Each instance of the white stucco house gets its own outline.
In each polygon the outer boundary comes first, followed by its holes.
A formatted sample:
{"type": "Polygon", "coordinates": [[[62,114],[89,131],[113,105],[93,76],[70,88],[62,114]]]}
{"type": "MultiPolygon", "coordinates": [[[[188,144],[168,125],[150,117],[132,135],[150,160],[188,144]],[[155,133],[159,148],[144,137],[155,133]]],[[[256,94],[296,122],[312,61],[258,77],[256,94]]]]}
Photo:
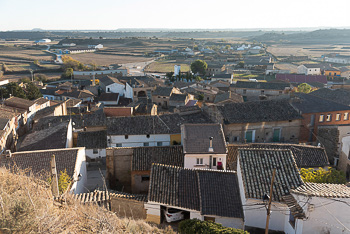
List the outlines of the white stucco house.
{"type": "Polygon", "coordinates": [[[317,64],[303,64],[297,67],[297,72],[298,74],[311,75],[321,75],[321,69],[319,65],[317,64]]]}
{"type": "Polygon", "coordinates": [[[270,217],[269,230],[278,231],[285,231],[285,218],[289,213],[289,209],[282,196],[289,195],[289,190],[296,188],[303,184],[299,171],[292,153],[290,150],[280,149],[260,149],[248,148],[246,149],[239,149],[237,164],[237,173],[239,185],[240,195],[243,207],[245,220],[245,229],[249,231],[255,228],[261,229],[265,229],[266,224],[267,210],[263,198],[265,194],[270,196],[270,186],[272,178],[273,170],[276,169],[276,176],[273,184],[272,205],[272,212],[270,217]]]}
{"type": "Polygon", "coordinates": [[[226,157],[227,153],[226,144],[223,131],[221,124],[185,124],[181,126],[181,141],[183,144],[185,158],[184,163],[184,168],[198,168],[213,169],[226,170],[226,157]]]}
{"type": "Polygon", "coordinates": [[[291,190],[291,195],[285,198],[291,211],[285,217],[285,228],[284,232],[287,234],[318,233],[324,233],[337,234],[350,233],[350,188],[344,185],[336,184],[310,183],[305,183],[305,184],[291,190]]]}
{"type": "Polygon", "coordinates": [[[132,117],[125,117],[107,118],[107,147],[129,147],[152,146],[167,146],[171,145],[171,141],[172,129],[158,116],[136,116],[132,117]]]}
{"type": "Polygon", "coordinates": [[[185,218],[190,219],[196,219],[216,222],[228,227],[244,229],[244,217],[240,198],[238,182],[236,173],[232,171],[211,170],[191,169],[173,166],[158,164],[152,164],[148,196],[148,201],[145,205],[147,216],[147,221],[151,222],[160,223],[164,220],[164,210],[167,208],[175,208],[183,211],[185,218]]]}
{"type": "Polygon", "coordinates": [[[52,155],[55,155],[56,166],[58,175],[62,172],[66,171],[68,175],[72,180],[72,184],[70,188],[70,192],[76,194],[86,192],[87,175],[86,164],[85,150],[82,146],[77,148],[63,149],[39,150],[19,152],[3,155],[0,156],[0,166],[10,167],[14,165],[22,169],[30,169],[34,173],[41,173],[43,172],[50,173],[50,164],[52,155]]]}
{"type": "Polygon", "coordinates": [[[100,79],[100,86],[104,92],[109,93],[118,93],[119,95],[124,97],[133,99],[133,89],[129,84],[128,82],[123,83],[118,80],[118,79],[107,75],[100,79]]]}

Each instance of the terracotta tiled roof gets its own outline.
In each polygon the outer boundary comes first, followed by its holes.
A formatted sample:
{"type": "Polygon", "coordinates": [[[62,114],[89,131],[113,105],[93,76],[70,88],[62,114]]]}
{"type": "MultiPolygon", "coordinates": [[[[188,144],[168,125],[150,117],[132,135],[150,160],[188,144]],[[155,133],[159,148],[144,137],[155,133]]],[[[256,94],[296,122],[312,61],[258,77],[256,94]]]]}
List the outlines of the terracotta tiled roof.
{"type": "Polygon", "coordinates": [[[148,198],[148,201],[188,209],[200,211],[202,215],[214,215],[228,217],[243,218],[243,211],[240,197],[238,181],[236,172],[230,171],[204,170],[197,170],[177,167],[157,164],[153,164],[151,174],[148,198]]]}
{"type": "Polygon", "coordinates": [[[189,154],[194,153],[205,154],[209,153],[210,142],[209,138],[213,136],[212,142],[213,152],[210,153],[217,154],[226,154],[226,144],[223,131],[221,124],[184,124],[182,129],[184,154],[189,154]]]}
{"type": "Polygon", "coordinates": [[[281,121],[285,121],[297,119],[302,119],[301,115],[291,106],[287,100],[271,100],[267,101],[261,101],[238,103],[233,103],[227,104],[223,106],[218,106],[218,110],[220,111],[224,118],[224,122],[227,124],[236,123],[255,123],[260,122],[281,121]]]}
{"type": "Polygon", "coordinates": [[[21,143],[19,144],[18,151],[40,150],[49,149],[53,149],[66,148],[67,139],[68,123],[64,122],[57,125],[52,126],[48,128],[36,131],[34,131],[28,134],[23,138],[21,143]]]}
{"type": "Polygon", "coordinates": [[[321,167],[328,166],[329,164],[328,157],[324,148],[320,147],[307,145],[289,144],[281,144],[275,143],[277,144],[269,143],[253,143],[246,146],[251,148],[270,149],[288,149],[292,151],[294,157],[297,164],[299,168],[308,167],[321,167]]]}
{"type": "Polygon", "coordinates": [[[133,151],[132,166],[132,171],[147,171],[151,170],[151,167],[153,163],[165,164],[170,165],[184,167],[184,157],[183,150],[182,146],[163,146],[161,147],[135,147],[133,151]]]}
{"type": "Polygon", "coordinates": [[[344,198],[350,198],[350,187],[345,186],[347,185],[337,184],[316,183],[310,183],[306,182],[305,184],[291,190],[292,193],[299,194],[307,196],[325,197],[344,198]]]}
{"type": "Polygon", "coordinates": [[[22,169],[31,169],[33,173],[39,173],[44,172],[49,173],[51,167],[50,164],[52,155],[54,154],[56,159],[57,172],[59,173],[62,171],[67,170],[67,174],[71,177],[73,177],[76,165],[76,161],[79,149],[80,148],[72,148],[68,149],[61,149],[45,150],[29,151],[12,153],[11,157],[9,158],[5,156],[0,155],[0,165],[10,167],[15,165],[22,169]]]}
{"type": "Polygon", "coordinates": [[[325,99],[335,102],[345,105],[350,106],[350,91],[348,90],[342,89],[330,90],[332,89],[322,88],[324,89],[319,89],[310,93],[310,95],[312,95],[325,99]]]}
{"type": "Polygon", "coordinates": [[[301,177],[292,153],[290,150],[260,149],[239,149],[239,165],[241,170],[245,194],[247,198],[251,198],[262,199],[263,195],[269,193],[273,170],[276,169],[276,174],[274,184],[273,200],[279,202],[282,200],[282,196],[288,195],[290,189],[294,189],[303,184],[301,177]]]}
{"type": "Polygon", "coordinates": [[[78,132],[77,142],[77,146],[80,147],[85,147],[88,149],[105,149],[107,146],[107,134],[106,130],[102,130],[104,131],[84,131],[78,132]]]}
{"type": "Polygon", "coordinates": [[[77,200],[83,203],[97,203],[110,202],[111,198],[115,197],[116,198],[121,198],[134,200],[143,202],[147,201],[147,195],[141,194],[131,194],[123,192],[117,191],[107,191],[95,190],[95,191],[88,193],[86,193],[76,194],[72,196],[77,200]]]}
{"type": "Polygon", "coordinates": [[[29,110],[29,107],[33,106],[35,103],[36,102],[25,99],[16,97],[13,97],[6,99],[4,102],[5,105],[18,108],[23,109],[29,110]]]}
{"type": "Polygon", "coordinates": [[[302,219],[306,217],[302,207],[301,207],[293,196],[293,195],[290,194],[282,197],[284,202],[286,203],[290,210],[293,216],[298,219],[302,219]]]}

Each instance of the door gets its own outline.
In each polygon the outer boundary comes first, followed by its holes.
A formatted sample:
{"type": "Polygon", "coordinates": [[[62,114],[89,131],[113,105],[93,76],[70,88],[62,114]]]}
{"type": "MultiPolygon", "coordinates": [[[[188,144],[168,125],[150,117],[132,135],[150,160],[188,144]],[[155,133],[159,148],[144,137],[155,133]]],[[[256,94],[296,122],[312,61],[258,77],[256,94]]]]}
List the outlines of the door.
{"type": "Polygon", "coordinates": [[[277,128],[279,129],[274,129],[273,134],[273,142],[279,142],[280,140],[280,135],[281,129],[277,128]]]}
{"type": "Polygon", "coordinates": [[[245,137],[246,141],[247,142],[251,142],[249,143],[253,142],[253,131],[249,130],[251,131],[246,131],[245,137]]]}

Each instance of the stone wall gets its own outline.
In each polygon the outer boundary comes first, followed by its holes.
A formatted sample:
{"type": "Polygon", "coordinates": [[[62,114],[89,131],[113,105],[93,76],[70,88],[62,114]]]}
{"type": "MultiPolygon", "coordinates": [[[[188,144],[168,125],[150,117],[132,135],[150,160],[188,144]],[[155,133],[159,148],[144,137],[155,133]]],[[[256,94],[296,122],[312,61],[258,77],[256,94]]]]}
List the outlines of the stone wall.
{"type": "Polygon", "coordinates": [[[107,148],[106,155],[106,159],[107,179],[111,188],[120,191],[127,192],[131,192],[131,165],[132,161],[133,149],[131,148],[107,148]]]}
{"type": "Polygon", "coordinates": [[[117,214],[118,217],[124,218],[142,219],[146,219],[147,215],[146,216],[146,211],[144,208],[144,202],[122,198],[115,197],[111,197],[111,211],[117,214]]]}
{"type": "Polygon", "coordinates": [[[318,136],[318,140],[324,147],[328,156],[330,163],[333,164],[334,162],[334,157],[339,157],[338,143],[339,141],[339,131],[337,127],[335,126],[319,126],[317,136],[318,136]]]}

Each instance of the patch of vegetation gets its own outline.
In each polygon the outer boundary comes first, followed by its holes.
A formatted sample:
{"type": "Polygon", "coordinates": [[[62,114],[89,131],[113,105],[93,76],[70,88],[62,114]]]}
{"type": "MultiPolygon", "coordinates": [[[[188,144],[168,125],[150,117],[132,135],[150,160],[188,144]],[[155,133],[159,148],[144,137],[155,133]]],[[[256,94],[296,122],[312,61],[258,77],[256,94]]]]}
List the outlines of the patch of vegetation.
{"type": "Polygon", "coordinates": [[[246,231],[242,230],[233,228],[225,227],[220,224],[209,221],[201,221],[197,219],[190,219],[182,221],[179,224],[179,233],[183,234],[202,233],[221,234],[219,233],[230,234],[250,234],[246,231]]]}
{"type": "Polygon", "coordinates": [[[345,184],[347,182],[345,173],[343,171],[339,171],[333,168],[329,167],[328,170],[322,169],[324,168],[319,168],[318,170],[311,168],[305,169],[307,168],[302,168],[300,171],[301,176],[304,182],[323,183],[341,184],[345,184]]]}
{"type": "Polygon", "coordinates": [[[15,170],[11,171],[1,167],[0,168],[0,233],[170,233],[174,233],[171,228],[161,229],[146,223],[142,220],[134,220],[130,218],[120,218],[106,209],[95,204],[83,204],[73,199],[70,194],[66,194],[64,202],[59,203],[54,200],[51,191],[49,183],[39,177],[34,176],[30,171],[15,170]]]}

